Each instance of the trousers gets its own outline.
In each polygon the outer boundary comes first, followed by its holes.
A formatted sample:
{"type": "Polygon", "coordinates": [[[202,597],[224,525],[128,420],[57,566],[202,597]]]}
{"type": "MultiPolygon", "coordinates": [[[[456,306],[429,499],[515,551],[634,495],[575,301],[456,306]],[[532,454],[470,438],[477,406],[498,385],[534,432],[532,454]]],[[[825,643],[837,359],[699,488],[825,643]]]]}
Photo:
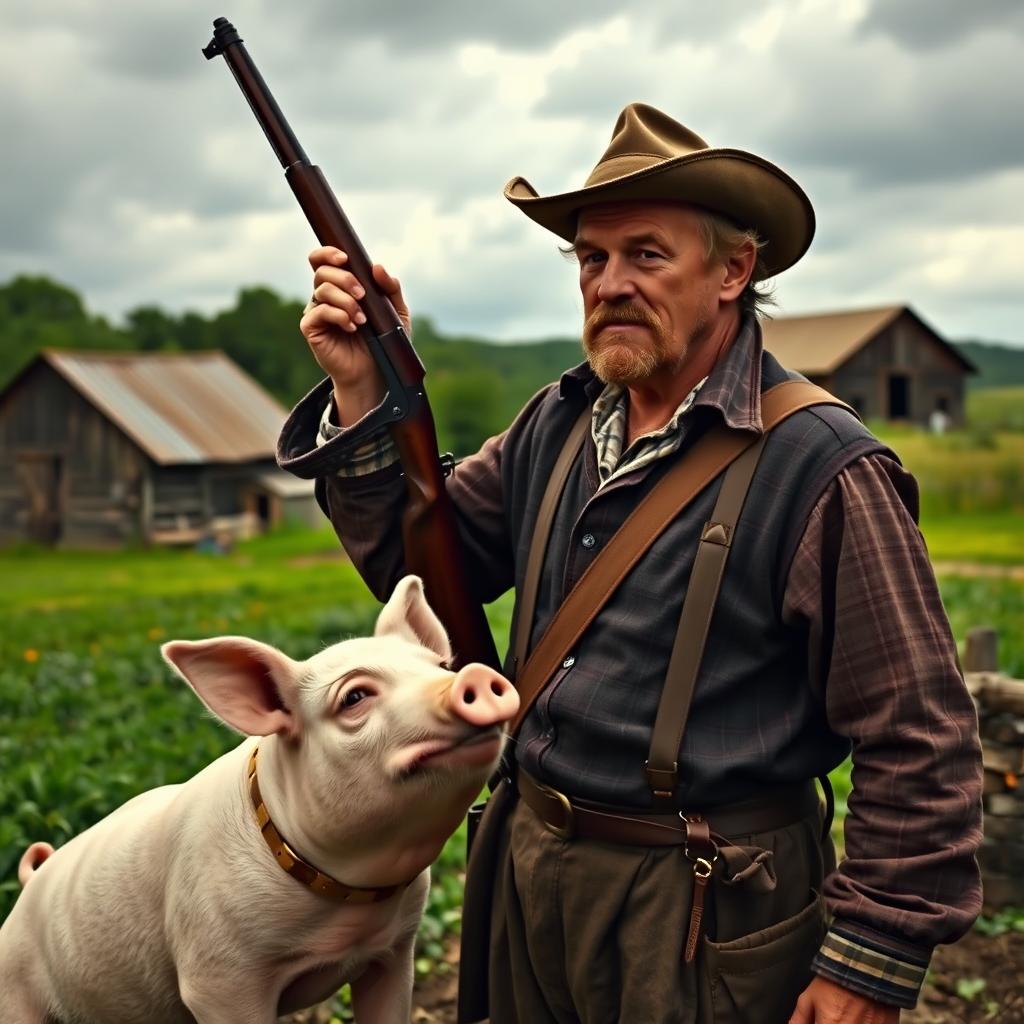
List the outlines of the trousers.
{"type": "Polygon", "coordinates": [[[835,852],[830,838],[821,838],[822,817],[818,813],[771,832],[729,837],[732,843],[721,848],[707,896],[701,939],[694,962],[683,962],[693,891],[693,867],[679,847],[635,847],[578,839],[563,840],[552,834],[520,800],[507,815],[497,842],[490,920],[488,975],[490,1024],[784,1024],[811,977],[810,963],[826,932],[826,915],[820,889],[823,877],[835,867],[835,852]]]}

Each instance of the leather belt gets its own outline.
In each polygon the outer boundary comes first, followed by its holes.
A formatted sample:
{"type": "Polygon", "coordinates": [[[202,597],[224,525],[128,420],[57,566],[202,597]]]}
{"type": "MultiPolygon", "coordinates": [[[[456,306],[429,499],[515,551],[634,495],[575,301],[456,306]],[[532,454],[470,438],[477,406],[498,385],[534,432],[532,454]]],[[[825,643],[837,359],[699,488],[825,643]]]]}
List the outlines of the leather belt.
{"type": "Polygon", "coordinates": [[[654,813],[633,812],[573,798],[535,780],[520,769],[517,774],[518,791],[522,799],[550,832],[563,839],[588,839],[623,845],[658,846],[687,845],[688,822],[705,821],[711,832],[723,838],[747,835],[786,827],[816,813],[822,804],[813,781],[770,788],[751,799],[690,812],[678,811],[654,813]]]}

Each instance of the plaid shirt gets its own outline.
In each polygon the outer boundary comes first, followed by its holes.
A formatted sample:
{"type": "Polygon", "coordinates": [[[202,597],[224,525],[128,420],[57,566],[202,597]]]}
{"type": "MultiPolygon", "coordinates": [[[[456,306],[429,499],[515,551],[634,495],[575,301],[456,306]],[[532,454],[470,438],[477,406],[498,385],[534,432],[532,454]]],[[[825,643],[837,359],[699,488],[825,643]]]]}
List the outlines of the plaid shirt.
{"type": "MultiPolygon", "coordinates": [[[[808,512],[784,582],[781,619],[806,637],[807,677],[825,708],[829,729],[851,745],[855,780],[845,823],[846,860],[825,881],[825,895],[834,920],[812,967],[848,988],[897,1006],[913,1007],[934,945],[960,937],[980,910],[980,884],[974,853],[980,840],[981,769],[975,712],[958,669],[956,651],[917,523],[916,484],[897,462],[881,453],[854,460],[834,477],[808,512]]],[[[338,479],[325,447],[313,457],[320,472],[319,493],[353,560],[381,597],[401,571],[392,519],[402,505],[396,466],[372,472],[360,481],[338,479]]],[[[658,437],[646,439],[626,453],[630,463],[647,455],[656,462],[679,447],[702,409],[738,430],[760,433],[760,331],[747,327],[696,394],[658,437]]],[[[492,560],[481,578],[493,579],[492,591],[478,595],[489,601],[509,585],[514,557],[504,536],[509,521],[501,484],[507,481],[509,432],[487,442],[480,453],[462,462],[450,484],[472,557],[492,560]]],[[[329,391],[323,386],[295,411],[282,437],[282,464],[307,462],[329,391]]],[[[597,400],[592,374],[585,366],[565,374],[560,385],[537,396],[520,417],[527,421],[582,386],[597,400]]],[[[602,482],[595,467],[593,490],[629,485],[611,449],[613,432],[603,431],[595,408],[596,462],[613,467],[602,482]]],[[[570,545],[564,585],[571,586],[579,572],[579,545],[570,545]]],[[[624,400],[604,389],[604,416],[624,400]]],[[[791,751],[764,753],[766,771],[791,751]]],[[[376,465],[390,462],[386,444],[375,453],[376,465]]]]}
{"type": "MultiPolygon", "coordinates": [[[[628,410],[627,391],[616,385],[608,384],[594,404],[592,434],[598,454],[598,466],[602,486],[617,476],[642,467],[677,450],[682,440],[680,418],[693,404],[707,376],[695,386],[663,427],[640,437],[623,453],[623,446],[626,435],[628,410]]],[[[377,434],[370,437],[335,469],[336,475],[343,478],[366,476],[393,464],[398,460],[398,453],[385,427],[377,434]]],[[[335,422],[335,407],[333,396],[322,412],[316,439],[316,446],[321,448],[344,432],[335,422]]]]}

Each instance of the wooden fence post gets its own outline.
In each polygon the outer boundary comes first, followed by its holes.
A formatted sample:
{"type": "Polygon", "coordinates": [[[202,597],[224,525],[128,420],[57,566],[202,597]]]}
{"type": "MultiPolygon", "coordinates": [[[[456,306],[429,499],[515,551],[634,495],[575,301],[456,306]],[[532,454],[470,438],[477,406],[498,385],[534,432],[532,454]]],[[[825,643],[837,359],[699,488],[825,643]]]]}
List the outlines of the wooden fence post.
{"type": "Polygon", "coordinates": [[[965,678],[978,710],[984,771],[984,839],[977,855],[981,870],[986,912],[1009,905],[1024,906],[1024,682],[998,672],[996,630],[986,627],[968,630],[964,658],[965,678]]]}
{"type": "Polygon", "coordinates": [[[978,627],[967,631],[964,659],[964,672],[998,672],[998,635],[995,629],[988,627],[978,627]]]}

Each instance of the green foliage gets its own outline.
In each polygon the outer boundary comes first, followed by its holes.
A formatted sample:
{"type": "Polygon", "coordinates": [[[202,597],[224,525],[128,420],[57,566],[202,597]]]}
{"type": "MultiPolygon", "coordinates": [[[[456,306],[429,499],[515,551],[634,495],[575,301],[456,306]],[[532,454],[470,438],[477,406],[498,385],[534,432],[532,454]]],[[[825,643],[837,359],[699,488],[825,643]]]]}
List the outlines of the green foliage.
{"type": "Polygon", "coordinates": [[[961,978],[956,981],[955,990],[958,997],[965,1000],[972,1001],[986,989],[987,983],[983,978],[961,978]]]}
{"type": "Polygon", "coordinates": [[[978,368],[978,373],[967,378],[968,389],[978,390],[1016,386],[1024,386],[1024,348],[971,340],[954,343],[957,350],[978,368]]]}
{"type": "MultiPolygon", "coordinates": [[[[271,643],[301,658],[342,637],[366,632],[378,608],[341,554],[331,530],[317,531],[286,530],[239,546],[226,556],[160,550],[117,553],[37,551],[29,548],[0,554],[0,622],[0,703],[10,724],[0,737],[0,915],[7,912],[19,888],[13,873],[21,853],[35,838],[59,843],[89,826],[136,792],[187,778],[238,740],[207,715],[160,661],[157,646],[165,639],[239,632],[271,643]]],[[[969,627],[988,623],[1001,630],[1001,666],[1012,675],[1024,676],[1024,638],[1018,631],[1024,616],[1024,586],[1010,578],[944,576],[939,581],[955,634],[962,638],[969,627]]],[[[465,838],[461,831],[448,844],[437,866],[418,954],[425,963],[433,960],[444,936],[458,929],[465,838]]],[[[507,643],[512,596],[506,595],[487,610],[500,649],[507,643]]],[[[831,774],[841,820],[850,784],[848,763],[831,774]]],[[[957,558],[952,528],[942,542],[947,556],[957,558]]]]}
{"type": "MultiPolygon", "coordinates": [[[[271,642],[293,657],[302,658],[341,638],[369,632],[379,608],[340,551],[334,532],[290,529],[245,543],[224,557],[192,551],[143,550],[114,553],[23,549],[0,553],[0,622],[0,702],[5,722],[0,741],[0,922],[7,915],[20,889],[15,873],[19,858],[34,839],[60,845],[142,790],[185,780],[238,742],[238,737],[214,720],[161,660],[158,649],[163,640],[235,633],[271,642]]],[[[465,845],[464,826],[447,844],[436,865],[417,952],[418,971],[449,969],[439,961],[442,942],[460,926],[465,845]]],[[[512,600],[507,596],[488,610],[501,647],[507,634],[512,600]]],[[[343,994],[333,1006],[340,1019],[351,1019],[343,994]]]]}
{"type": "Polygon", "coordinates": [[[475,452],[488,437],[501,432],[508,424],[501,419],[495,398],[501,391],[502,382],[495,372],[484,370],[469,370],[462,373],[431,374],[430,390],[431,404],[434,409],[440,450],[449,450],[459,457],[475,452]]]}
{"type": "Polygon", "coordinates": [[[72,290],[47,278],[21,275],[0,286],[0,389],[43,348],[122,350],[135,347],[132,339],[124,332],[114,329],[104,319],[88,314],[79,296],[72,290]]]}
{"type": "MultiPolygon", "coordinates": [[[[121,329],[88,312],[78,294],[68,287],[44,277],[19,276],[0,286],[0,388],[43,347],[113,350],[180,351],[223,349],[286,406],[290,406],[321,378],[298,330],[302,302],[284,298],[266,286],[242,288],[233,306],[209,318],[193,311],[175,315],[149,303],[130,310],[121,329]]],[[[576,340],[552,339],[521,343],[494,344],[476,336],[443,336],[428,317],[415,318],[413,341],[428,371],[427,385],[437,421],[440,444],[461,456],[476,450],[485,438],[505,428],[530,396],[583,358],[576,340]]],[[[1024,350],[966,341],[957,347],[982,370],[971,382],[967,410],[972,432],[950,443],[950,450],[1002,449],[1004,432],[1024,432],[1024,350]]],[[[974,486],[966,486],[949,498],[947,481],[938,481],[939,500],[953,510],[977,510],[989,497],[970,498],[974,486]]],[[[1011,479],[998,485],[1021,489],[1020,476],[1010,473],[1011,479]]]]}
{"type": "Polygon", "coordinates": [[[920,487],[922,516],[934,516],[1018,513],[1024,512],[1024,433],[997,432],[981,427],[964,432],[958,431],[936,436],[917,428],[874,422],[869,425],[876,435],[895,450],[908,470],[913,473],[920,487]]]}
{"type": "Polygon", "coordinates": [[[234,307],[218,314],[200,336],[210,347],[221,349],[259,381],[285,405],[290,406],[324,376],[312,358],[298,328],[303,306],[301,302],[283,299],[266,286],[242,289],[234,307]]]}
{"type": "Polygon", "coordinates": [[[957,638],[963,638],[969,629],[980,626],[990,626],[999,632],[999,669],[1015,678],[1024,678],[1024,632],[1020,629],[1024,618],[1024,583],[1014,578],[955,575],[941,575],[939,579],[940,591],[953,633],[957,638]]]}
{"type": "Polygon", "coordinates": [[[1024,548],[1024,529],[1019,515],[1009,511],[967,514],[963,513],[930,514],[926,511],[922,518],[921,526],[931,559],[943,565],[963,561],[994,567],[1021,565],[1024,548]]]}
{"type": "Polygon", "coordinates": [[[968,392],[966,402],[966,417],[972,432],[991,435],[1001,432],[1024,433],[1024,386],[1011,387],[1010,386],[989,388],[968,392]]]}
{"type": "Polygon", "coordinates": [[[553,339],[539,342],[495,344],[480,338],[441,336],[428,317],[414,319],[413,338],[416,350],[427,369],[426,384],[437,422],[440,446],[461,456],[474,452],[487,437],[506,429],[529,398],[545,385],[558,379],[563,372],[581,361],[581,350],[578,342],[553,339]]]}
{"type": "MultiPolygon", "coordinates": [[[[115,329],[101,318],[90,315],[76,292],[47,278],[18,277],[0,288],[0,389],[43,348],[158,351],[223,350],[288,408],[323,377],[297,327],[304,307],[300,301],[285,299],[268,287],[247,287],[240,292],[233,306],[209,318],[193,311],[175,315],[151,304],[143,304],[127,313],[123,329],[115,329]]],[[[429,371],[427,386],[437,424],[440,446],[460,456],[474,452],[486,438],[504,429],[532,394],[581,358],[577,343],[560,341],[497,345],[475,338],[447,338],[438,333],[429,318],[419,318],[414,325],[415,348],[429,371]]]]}
{"type": "Polygon", "coordinates": [[[1012,932],[1019,932],[1024,933],[1024,908],[1016,907],[1009,907],[1001,910],[990,916],[982,914],[975,923],[974,929],[987,936],[997,936],[1012,932]]]}

